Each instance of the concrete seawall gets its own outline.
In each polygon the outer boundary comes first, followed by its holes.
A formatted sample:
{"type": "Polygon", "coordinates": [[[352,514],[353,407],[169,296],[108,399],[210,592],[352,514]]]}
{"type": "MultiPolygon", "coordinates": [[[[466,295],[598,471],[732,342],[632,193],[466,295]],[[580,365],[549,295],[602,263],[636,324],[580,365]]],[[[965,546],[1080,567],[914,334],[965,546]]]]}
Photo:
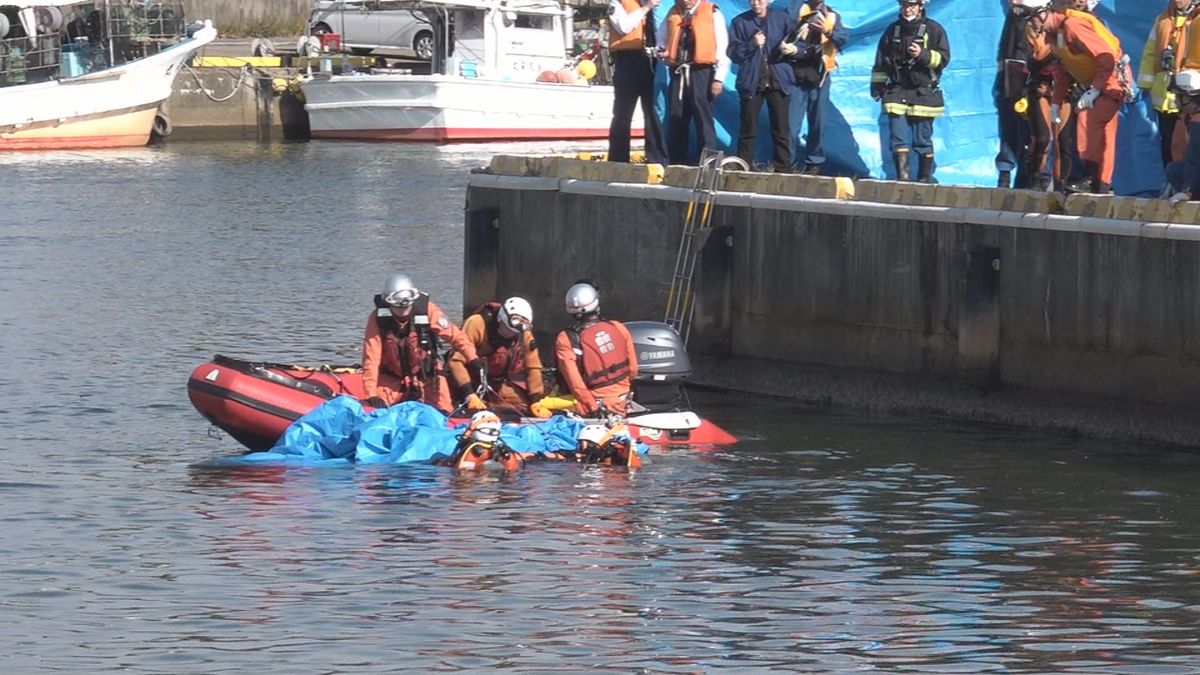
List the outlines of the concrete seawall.
{"type": "MultiPolygon", "coordinates": [[[[912,205],[922,191],[933,203],[934,186],[885,186],[862,180],[855,201],[831,179],[785,178],[793,194],[805,191],[828,198],[753,193],[767,178],[730,174],[716,200],[711,232],[699,258],[696,315],[689,347],[699,361],[696,382],[811,401],[893,411],[942,413],[972,419],[1074,431],[1089,435],[1200,445],[1200,428],[1192,413],[1200,398],[1200,308],[1200,227],[1191,224],[1059,214],[1054,211],[1149,213],[1158,206],[1074,197],[1066,203],[1044,194],[1025,195],[1032,203],[973,188],[949,189],[941,202],[988,203],[990,208],[912,205]],[[889,190],[916,191],[903,198],[889,190]]],[[[512,293],[529,296],[546,334],[566,326],[560,294],[580,276],[599,282],[606,314],[619,318],[661,318],[691,189],[686,170],[669,168],[664,185],[630,167],[587,173],[559,171],[547,176],[516,176],[494,161],[492,174],[473,174],[467,198],[464,306],[512,293]]],[[[1158,215],[1195,223],[1192,211],[1158,215]]]]}

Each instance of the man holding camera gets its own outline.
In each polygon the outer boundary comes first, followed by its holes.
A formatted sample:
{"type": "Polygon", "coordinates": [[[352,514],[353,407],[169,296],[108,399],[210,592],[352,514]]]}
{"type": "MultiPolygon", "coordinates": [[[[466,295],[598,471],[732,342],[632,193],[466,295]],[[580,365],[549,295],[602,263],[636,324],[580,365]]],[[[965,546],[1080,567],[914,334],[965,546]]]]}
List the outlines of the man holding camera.
{"type": "Polygon", "coordinates": [[[654,87],[657,62],[652,53],[656,45],[653,12],[661,0],[610,0],[608,12],[609,34],[609,51],[613,64],[613,83],[614,93],[613,118],[610,124],[608,162],[628,162],[630,154],[631,121],[636,107],[640,100],[644,123],[645,151],[647,163],[667,164],[667,155],[663,132],[654,104],[654,87]]]}
{"type": "Polygon", "coordinates": [[[1165,166],[1176,158],[1173,149],[1173,139],[1180,115],[1172,80],[1183,52],[1189,13],[1197,6],[1196,0],[1168,0],[1167,5],[1156,19],[1142,55],[1137,86],[1149,94],[1158,118],[1162,161],[1165,166]]]}
{"type": "Polygon", "coordinates": [[[791,170],[791,143],[788,113],[788,98],[795,86],[791,63],[779,52],[791,23],[783,11],[768,9],[769,0],[750,0],[750,10],[735,17],[730,25],[730,42],[727,52],[731,60],[739,66],[736,83],[741,105],[740,128],[736,153],[751,167],[755,167],[755,144],[757,136],[757,125],[763,103],[767,105],[773,144],[772,165],[775,172],[786,172],[791,170]]]}
{"type": "Polygon", "coordinates": [[[900,18],[885,29],[879,43],[871,77],[871,97],[881,102],[889,123],[890,147],[896,167],[896,179],[903,181],[910,180],[910,149],[918,154],[918,181],[933,182],[934,150],[932,139],[934,119],[944,112],[944,100],[939,78],[950,59],[950,49],[945,30],[940,24],[925,15],[926,0],[900,0],[900,18]]]}
{"type": "Polygon", "coordinates": [[[823,126],[830,99],[830,74],[836,67],[836,55],[849,38],[839,16],[821,0],[811,0],[795,6],[796,23],[781,47],[782,53],[791,57],[796,89],[792,96],[790,119],[796,119],[795,134],[799,134],[801,121],[807,121],[807,132],[803,161],[803,173],[817,175],[826,160],[822,147],[823,126]]]}

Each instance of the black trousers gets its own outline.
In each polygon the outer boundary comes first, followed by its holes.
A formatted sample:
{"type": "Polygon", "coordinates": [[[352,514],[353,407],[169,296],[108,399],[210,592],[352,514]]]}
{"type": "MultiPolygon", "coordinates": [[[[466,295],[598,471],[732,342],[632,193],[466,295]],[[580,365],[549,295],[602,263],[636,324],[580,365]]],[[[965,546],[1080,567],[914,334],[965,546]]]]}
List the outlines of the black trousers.
{"type": "Polygon", "coordinates": [[[630,154],[631,121],[637,105],[640,101],[643,117],[646,159],[648,163],[667,164],[667,156],[662,127],[654,107],[654,88],[656,61],[641,50],[624,50],[611,53],[614,68],[613,77],[614,94],[613,117],[610,125],[608,162],[628,162],[630,154]]]}
{"type": "Polygon", "coordinates": [[[671,164],[690,164],[688,136],[691,124],[695,124],[698,151],[707,148],[717,149],[710,91],[714,70],[712,66],[693,66],[686,77],[673,70],[670,78],[668,116],[668,153],[671,164]]]}
{"type": "MultiPolygon", "coordinates": [[[[1160,150],[1164,167],[1174,159],[1171,154],[1173,137],[1176,125],[1180,118],[1180,113],[1168,113],[1156,110],[1159,125],[1160,137],[1160,150]]],[[[1177,159],[1182,162],[1182,157],[1177,159]]]]}
{"type": "Polygon", "coordinates": [[[755,162],[755,150],[757,135],[757,127],[763,103],[767,105],[773,148],[772,162],[775,170],[780,172],[790,170],[791,164],[789,109],[789,98],[777,88],[769,88],[764,90],[760,89],[751,97],[741,99],[740,118],[740,126],[737,149],[737,154],[753,169],[755,162]]]}

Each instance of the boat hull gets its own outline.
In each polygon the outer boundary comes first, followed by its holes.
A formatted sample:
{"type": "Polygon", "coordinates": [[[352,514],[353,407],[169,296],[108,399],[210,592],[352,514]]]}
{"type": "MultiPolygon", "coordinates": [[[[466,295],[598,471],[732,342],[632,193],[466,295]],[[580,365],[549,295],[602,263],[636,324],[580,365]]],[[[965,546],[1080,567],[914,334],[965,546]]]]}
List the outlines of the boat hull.
{"type": "MultiPolygon", "coordinates": [[[[452,142],[538,140],[582,140],[607,138],[612,115],[613,93],[612,87],[494,80],[475,78],[374,74],[314,77],[302,83],[312,138],[346,140],[452,142]]],[[[632,136],[643,136],[641,111],[634,111],[632,136]]]]}
{"type": "Polygon", "coordinates": [[[193,36],[156,54],[109,69],[76,77],[43,82],[0,87],[0,151],[134,147],[148,144],[159,104],[171,94],[174,78],[186,60],[216,37],[216,30],[209,24],[197,31],[193,36]]]}
{"type": "MultiPolygon", "coordinates": [[[[348,395],[360,399],[364,397],[360,371],[350,368],[313,370],[275,364],[259,364],[218,356],[211,361],[197,366],[190,375],[187,387],[189,400],[206,419],[252,451],[266,450],[272,447],[292,422],[337,395],[348,395]]],[[[649,445],[715,445],[733,443],[737,439],[715,424],[687,410],[629,417],[629,431],[636,439],[649,445]]],[[[467,420],[451,419],[453,425],[467,420]]]]}

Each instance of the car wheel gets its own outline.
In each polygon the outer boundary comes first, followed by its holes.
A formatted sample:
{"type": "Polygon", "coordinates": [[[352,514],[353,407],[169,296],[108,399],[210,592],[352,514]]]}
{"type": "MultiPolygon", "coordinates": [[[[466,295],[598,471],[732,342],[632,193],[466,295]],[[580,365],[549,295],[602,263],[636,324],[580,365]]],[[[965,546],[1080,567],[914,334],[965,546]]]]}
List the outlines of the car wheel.
{"type": "Polygon", "coordinates": [[[418,59],[429,61],[433,59],[434,46],[432,33],[422,31],[414,38],[413,49],[418,59]]]}

